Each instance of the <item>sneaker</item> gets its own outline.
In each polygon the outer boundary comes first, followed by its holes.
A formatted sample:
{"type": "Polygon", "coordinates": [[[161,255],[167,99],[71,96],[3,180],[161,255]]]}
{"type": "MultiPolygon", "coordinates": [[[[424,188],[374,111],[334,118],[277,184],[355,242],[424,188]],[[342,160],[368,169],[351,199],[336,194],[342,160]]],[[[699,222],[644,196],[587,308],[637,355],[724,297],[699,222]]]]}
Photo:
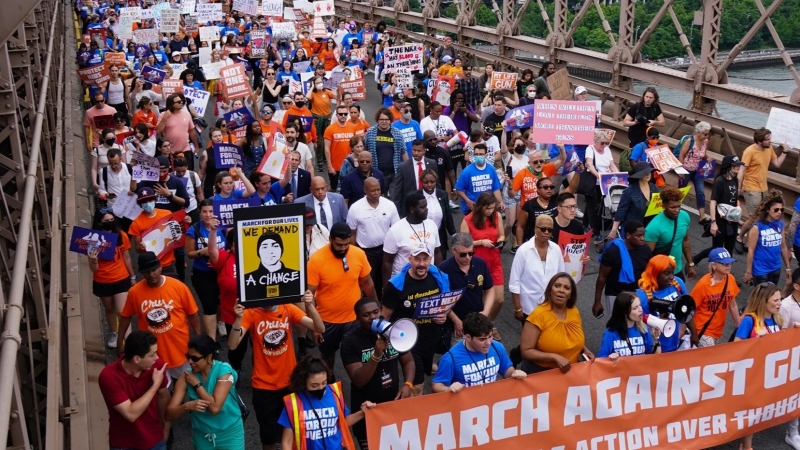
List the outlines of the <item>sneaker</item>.
{"type": "Polygon", "coordinates": [[[601,235],[597,235],[593,237],[593,242],[595,245],[599,245],[603,243],[603,238],[601,235]]]}
{"type": "Polygon", "coordinates": [[[788,445],[796,450],[800,450],[800,435],[792,435],[786,434],[785,437],[785,441],[788,445]]]}
{"type": "Polygon", "coordinates": [[[107,347],[111,349],[116,349],[118,344],[118,332],[110,332],[108,338],[107,343],[107,347]]]}
{"type": "Polygon", "coordinates": [[[512,254],[515,254],[519,246],[512,246],[510,250],[511,255],[512,254]]]}
{"type": "Polygon", "coordinates": [[[217,326],[217,333],[219,337],[227,337],[227,330],[225,325],[222,321],[218,321],[217,326]]]}
{"type": "Polygon", "coordinates": [[[734,249],[735,253],[740,254],[745,254],[746,251],[744,245],[742,241],[736,240],[734,249]]]}
{"type": "Polygon", "coordinates": [[[493,328],[492,333],[493,340],[500,341],[502,340],[502,338],[500,334],[496,328],[493,328]]]}
{"type": "Polygon", "coordinates": [[[460,208],[460,206],[456,204],[452,201],[449,201],[449,208],[452,210],[456,210],[460,208]]]}
{"type": "Polygon", "coordinates": [[[584,217],[584,213],[580,208],[576,208],[576,211],[575,216],[577,219],[581,219],[584,217]]]}
{"type": "Polygon", "coordinates": [[[711,222],[711,218],[709,216],[705,216],[704,218],[699,221],[699,224],[703,225],[707,224],[711,222]]]}

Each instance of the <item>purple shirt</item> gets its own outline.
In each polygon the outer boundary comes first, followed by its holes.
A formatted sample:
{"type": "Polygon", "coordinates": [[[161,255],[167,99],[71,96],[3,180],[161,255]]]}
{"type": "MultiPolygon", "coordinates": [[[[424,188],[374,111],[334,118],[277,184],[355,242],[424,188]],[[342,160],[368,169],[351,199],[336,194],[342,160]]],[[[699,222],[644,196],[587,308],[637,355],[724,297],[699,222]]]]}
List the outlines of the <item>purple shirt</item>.
{"type": "MultiPolygon", "coordinates": [[[[462,113],[456,112],[456,114],[451,118],[458,131],[461,132],[462,131],[469,134],[471,127],[471,121],[467,115],[462,113]]],[[[446,106],[443,111],[443,115],[450,116],[451,110],[450,106],[446,106]]],[[[470,114],[474,114],[474,110],[471,105],[467,104],[467,108],[470,114]]]]}

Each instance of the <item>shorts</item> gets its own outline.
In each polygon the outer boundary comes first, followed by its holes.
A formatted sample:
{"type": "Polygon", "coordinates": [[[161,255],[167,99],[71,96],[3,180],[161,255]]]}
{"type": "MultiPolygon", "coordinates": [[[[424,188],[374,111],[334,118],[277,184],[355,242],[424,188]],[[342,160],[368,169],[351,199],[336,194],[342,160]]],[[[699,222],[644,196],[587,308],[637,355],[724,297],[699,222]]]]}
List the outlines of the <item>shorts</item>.
{"type": "Polygon", "coordinates": [[[509,208],[518,206],[520,203],[521,195],[521,191],[517,192],[515,196],[512,198],[509,197],[508,194],[507,186],[504,184],[501,190],[502,194],[502,198],[506,207],[509,208]]]}
{"type": "Polygon", "coordinates": [[[105,283],[93,281],[92,291],[95,296],[100,297],[112,297],[118,294],[127,292],[132,286],[130,278],[127,277],[115,282],[105,283]]]}
{"type": "Polygon", "coordinates": [[[754,191],[743,191],[743,196],[745,203],[747,211],[748,217],[752,217],[755,213],[758,207],[763,200],[766,196],[768,192],[754,191]]]}
{"type": "Polygon", "coordinates": [[[323,334],[323,341],[319,346],[319,350],[322,355],[331,356],[335,354],[344,338],[359,327],[357,320],[350,323],[336,324],[324,322],[325,327],[325,331],[323,334]]]}
{"type": "Polygon", "coordinates": [[[192,272],[191,278],[192,284],[202,306],[203,311],[203,315],[216,315],[220,302],[220,293],[217,281],[217,275],[215,271],[209,271],[207,272],[194,269],[192,272]]]}
{"type": "Polygon", "coordinates": [[[704,347],[708,347],[716,345],[716,341],[718,340],[710,336],[704,335],[699,338],[698,348],[704,347]]]}
{"type": "Polygon", "coordinates": [[[287,387],[276,391],[252,388],[252,403],[253,407],[259,427],[260,438],[262,445],[270,445],[281,442],[281,438],[283,433],[283,427],[278,424],[278,420],[284,408],[285,408],[283,398],[291,393],[290,389],[287,387]]]}
{"type": "Polygon", "coordinates": [[[415,363],[415,374],[413,384],[416,385],[422,385],[425,381],[425,375],[431,376],[434,355],[435,351],[435,345],[422,343],[422,344],[418,341],[416,345],[412,348],[411,353],[415,363]]]}

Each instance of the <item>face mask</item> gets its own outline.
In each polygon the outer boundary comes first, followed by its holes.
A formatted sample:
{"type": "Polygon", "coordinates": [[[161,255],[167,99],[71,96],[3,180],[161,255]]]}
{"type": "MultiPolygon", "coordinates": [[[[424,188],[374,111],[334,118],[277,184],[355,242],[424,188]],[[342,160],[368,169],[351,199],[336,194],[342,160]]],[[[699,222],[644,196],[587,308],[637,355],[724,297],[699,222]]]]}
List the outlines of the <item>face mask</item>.
{"type": "Polygon", "coordinates": [[[479,166],[480,166],[484,165],[486,161],[486,157],[484,156],[475,156],[474,159],[475,164],[479,166]]]}
{"type": "Polygon", "coordinates": [[[101,222],[101,227],[102,225],[103,230],[109,231],[114,229],[115,225],[115,222],[113,221],[109,221],[111,222],[101,222]]]}
{"type": "Polygon", "coordinates": [[[295,106],[298,108],[303,108],[305,105],[305,101],[295,101],[295,106]]]}
{"type": "Polygon", "coordinates": [[[536,97],[536,92],[534,91],[532,92],[528,92],[527,95],[528,98],[533,99],[536,97]]]}
{"type": "Polygon", "coordinates": [[[105,139],[105,141],[104,141],[107,146],[111,146],[115,143],[116,139],[114,138],[108,138],[110,139],[105,139]]]}
{"type": "Polygon", "coordinates": [[[142,208],[144,212],[149,213],[154,211],[155,207],[155,203],[156,202],[152,201],[140,205],[142,208]]]}
{"type": "Polygon", "coordinates": [[[357,61],[357,55],[351,55],[351,61],[357,61]]]}
{"type": "Polygon", "coordinates": [[[655,145],[657,144],[659,139],[657,138],[655,139],[648,139],[648,143],[651,145],[655,145]]]}
{"type": "Polygon", "coordinates": [[[407,112],[409,113],[402,113],[402,117],[405,119],[411,119],[412,114],[410,113],[412,112],[407,112]]]}
{"type": "Polygon", "coordinates": [[[325,392],[325,388],[321,388],[323,389],[313,390],[308,390],[309,394],[318,399],[322,399],[322,396],[323,398],[325,392]]]}
{"type": "Polygon", "coordinates": [[[514,148],[514,152],[517,154],[521,154],[520,155],[525,153],[526,147],[523,145],[519,145],[514,148]]]}
{"type": "Polygon", "coordinates": [[[317,90],[322,90],[324,87],[324,83],[317,83],[316,82],[315,87],[317,90]]]}
{"type": "Polygon", "coordinates": [[[164,175],[159,175],[159,179],[160,181],[164,181],[168,179],[169,177],[169,173],[168,173],[164,175]]]}

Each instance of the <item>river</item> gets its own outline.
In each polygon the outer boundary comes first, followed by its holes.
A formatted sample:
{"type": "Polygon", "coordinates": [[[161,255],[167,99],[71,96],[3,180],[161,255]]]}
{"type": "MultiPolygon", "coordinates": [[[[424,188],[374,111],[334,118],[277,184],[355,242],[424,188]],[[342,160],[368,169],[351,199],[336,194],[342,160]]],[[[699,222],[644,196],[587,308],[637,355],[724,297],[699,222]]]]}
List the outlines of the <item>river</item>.
{"type": "MultiPolygon", "coordinates": [[[[728,72],[729,83],[764,89],[786,95],[790,95],[797,87],[788,69],[784,66],[768,66],[761,69],[754,69],[732,70],[728,72]]],[[[717,109],[723,119],[756,128],[766,125],[768,114],[751,110],[728,103],[718,102],[717,109]]],[[[689,103],[692,96],[688,93],[660,86],[656,86],[662,103],[668,103],[680,107],[686,107],[689,103]]],[[[647,87],[648,83],[634,82],[634,91],[640,93],[647,87]]]]}

